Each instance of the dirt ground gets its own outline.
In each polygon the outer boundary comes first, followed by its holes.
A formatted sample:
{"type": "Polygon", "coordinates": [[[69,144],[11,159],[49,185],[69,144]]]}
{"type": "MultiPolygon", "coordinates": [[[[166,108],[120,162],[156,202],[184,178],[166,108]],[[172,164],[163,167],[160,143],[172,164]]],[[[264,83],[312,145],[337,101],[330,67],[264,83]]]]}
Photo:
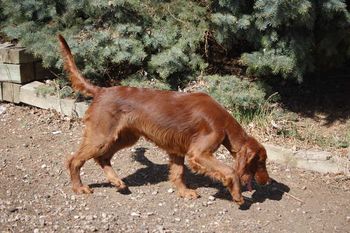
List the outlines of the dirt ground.
{"type": "MultiPolygon", "coordinates": [[[[168,232],[350,232],[350,178],[343,175],[323,175],[283,166],[269,162],[268,167],[271,177],[277,181],[270,187],[256,187],[253,192],[243,192],[248,204],[240,208],[232,202],[228,192],[221,185],[206,178],[187,171],[186,178],[188,185],[198,191],[202,197],[195,200],[187,200],[176,197],[176,192],[167,179],[167,155],[149,142],[142,140],[131,148],[118,152],[113,158],[113,166],[129,187],[130,193],[124,194],[117,192],[106,180],[102,170],[91,160],[82,168],[82,181],[94,189],[93,195],[77,195],[73,194],[64,164],[65,157],[76,149],[79,143],[83,127],[81,122],[61,117],[52,112],[29,107],[0,103],[3,111],[0,116],[0,232],[168,232]]],[[[233,163],[226,150],[220,148],[216,156],[227,163],[233,163]]]]}

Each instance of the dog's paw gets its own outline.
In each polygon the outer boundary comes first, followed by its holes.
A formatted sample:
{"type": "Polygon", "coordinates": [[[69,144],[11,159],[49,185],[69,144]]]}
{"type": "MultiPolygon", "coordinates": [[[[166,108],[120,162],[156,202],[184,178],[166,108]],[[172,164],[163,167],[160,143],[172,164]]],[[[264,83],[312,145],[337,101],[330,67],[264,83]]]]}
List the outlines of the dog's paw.
{"type": "Polygon", "coordinates": [[[241,196],[242,197],[235,199],[234,197],[234,202],[240,206],[242,206],[245,202],[244,198],[241,196]]]}
{"type": "Polygon", "coordinates": [[[178,190],[178,196],[182,197],[183,198],[191,199],[195,199],[199,197],[199,195],[195,190],[191,189],[181,189],[183,190],[178,190]]]}
{"type": "Polygon", "coordinates": [[[120,180],[113,182],[113,185],[118,189],[116,190],[121,191],[128,188],[124,182],[120,180]]]}
{"type": "Polygon", "coordinates": [[[92,189],[85,185],[77,187],[73,187],[73,191],[77,194],[89,194],[93,193],[93,189],[92,189]]]}

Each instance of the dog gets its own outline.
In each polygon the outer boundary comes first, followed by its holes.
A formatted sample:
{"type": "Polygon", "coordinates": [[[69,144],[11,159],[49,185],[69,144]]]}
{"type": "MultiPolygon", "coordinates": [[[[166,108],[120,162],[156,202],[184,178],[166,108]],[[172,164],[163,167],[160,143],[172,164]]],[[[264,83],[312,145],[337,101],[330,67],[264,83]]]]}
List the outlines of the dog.
{"type": "Polygon", "coordinates": [[[247,134],[237,121],[219,104],[206,93],[184,93],[172,91],[164,91],[145,88],[139,88],[119,86],[105,88],[92,85],[89,81],[84,78],[77,67],[68,44],[62,36],[58,35],[59,42],[64,62],[64,67],[69,76],[73,89],[93,98],[92,102],[85,114],[84,119],[85,127],[81,144],[77,152],[68,158],[66,162],[70,175],[73,191],[78,194],[94,192],[91,188],[81,183],[80,170],[86,161],[93,158],[100,165],[109,181],[120,191],[127,188],[125,184],[118,176],[111,166],[111,159],[116,152],[124,148],[129,147],[136,143],[140,137],[144,137],[166,151],[169,157],[169,178],[176,188],[179,196],[190,199],[199,197],[196,191],[187,187],[184,181],[184,160],[186,155],[189,166],[193,172],[205,175],[221,182],[229,191],[234,201],[243,206],[244,200],[242,196],[241,185],[246,185],[251,190],[251,182],[254,176],[257,183],[263,185],[268,184],[270,179],[266,167],[266,150],[257,140],[247,134]],[[221,144],[227,148],[236,160],[234,166],[229,166],[216,159],[213,155],[221,144]]]}

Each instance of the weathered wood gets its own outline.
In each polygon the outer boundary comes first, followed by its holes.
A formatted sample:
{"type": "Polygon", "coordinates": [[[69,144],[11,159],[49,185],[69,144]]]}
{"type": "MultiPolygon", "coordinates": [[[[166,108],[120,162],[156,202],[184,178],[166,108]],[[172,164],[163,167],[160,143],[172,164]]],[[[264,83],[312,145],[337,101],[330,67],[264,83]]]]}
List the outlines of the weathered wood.
{"type": "Polygon", "coordinates": [[[2,82],[0,82],[0,101],[4,101],[3,100],[2,94],[3,96],[2,91],[2,82]]]}
{"type": "Polygon", "coordinates": [[[9,47],[5,48],[1,48],[0,51],[0,63],[16,64],[27,63],[33,63],[31,62],[39,61],[39,59],[34,57],[31,53],[26,52],[26,50],[25,48],[13,47],[9,47]]]}
{"type": "Polygon", "coordinates": [[[20,91],[21,85],[19,84],[7,82],[2,82],[0,88],[1,86],[1,100],[15,103],[19,103],[20,101],[20,91]]]}
{"type": "Polygon", "coordinates": [[[0,81],[9,82],[20,83],[24,83],[29,82],[33,80],[35,80],[35,73],[34,64],[32,63],[26,63],[22,64],[0,64],[0,81]]]}

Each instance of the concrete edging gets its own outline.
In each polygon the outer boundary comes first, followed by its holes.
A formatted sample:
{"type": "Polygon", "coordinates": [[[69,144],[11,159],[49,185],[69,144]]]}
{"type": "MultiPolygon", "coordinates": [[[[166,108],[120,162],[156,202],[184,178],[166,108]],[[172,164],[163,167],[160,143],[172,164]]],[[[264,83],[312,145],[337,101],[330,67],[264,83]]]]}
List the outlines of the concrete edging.
{"type": "Polygon", "coordinates": [[[350,163],[349,159],[336,156],[332,156],[332,153],[324,151],[310,150],[301,150],[294,152],[292,150],[283,148],[279,146],[268,144],[264,144],[268,155],[268,159],[277,163],[292,167],[301,168],[301,169],[314,171],[322,173],[342,173],[350,176],[350,163]]]}
{"type": "Polygon", "coordinates": [[[77,102],[73,99],[61,99],[57,97],[53,96],[41,96],[37,95],[36,88],[45,84],[35,81],[28,84],[24,85],[20,88],[20,102],[33,106],[38,107],[44,109],[53,109],[62,114],[69,116],[76,116],[82,118],[84,115],[88,107],[88,104],[84,102],[77,102]]]}

